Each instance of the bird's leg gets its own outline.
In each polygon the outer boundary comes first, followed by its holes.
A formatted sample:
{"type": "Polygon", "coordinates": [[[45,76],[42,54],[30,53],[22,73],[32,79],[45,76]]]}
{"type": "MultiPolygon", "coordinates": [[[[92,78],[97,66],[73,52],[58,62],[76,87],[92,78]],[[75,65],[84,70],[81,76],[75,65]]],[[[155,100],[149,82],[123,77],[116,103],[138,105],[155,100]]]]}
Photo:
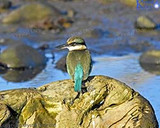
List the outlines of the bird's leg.
{"type": "Polygon", "coordinates": [[[83,95],[86,91],[87,93],[87,87],[85,86],[86,80],[84,81],[82,81],[82,89],[81,90],[83,95]]]}

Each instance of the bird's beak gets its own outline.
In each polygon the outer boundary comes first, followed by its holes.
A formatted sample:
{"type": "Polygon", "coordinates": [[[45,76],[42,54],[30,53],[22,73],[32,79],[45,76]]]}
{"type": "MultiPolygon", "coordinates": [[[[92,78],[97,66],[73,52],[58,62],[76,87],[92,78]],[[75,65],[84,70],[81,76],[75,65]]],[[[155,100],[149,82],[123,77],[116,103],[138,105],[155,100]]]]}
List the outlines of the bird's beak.
{"type": "Polygon", "coordinates": [[[64,45],[60,45],[55,48],[59,49],[64,49],[68,47],[68,44],[62,44],[64,45]]]}

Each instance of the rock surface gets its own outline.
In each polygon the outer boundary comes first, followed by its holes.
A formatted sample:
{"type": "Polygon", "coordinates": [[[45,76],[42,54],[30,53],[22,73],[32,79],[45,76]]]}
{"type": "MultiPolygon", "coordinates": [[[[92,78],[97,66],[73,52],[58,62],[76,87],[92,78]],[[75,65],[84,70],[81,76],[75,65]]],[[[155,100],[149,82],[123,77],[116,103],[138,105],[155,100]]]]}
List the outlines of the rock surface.
{"type": "Polygon", "coordinates": [[[133,7],[137,7],[137,1],[135,0],[121,0],[121,2],[129,6],[133,7]]]}
{"type": "Polygon", "coordinates": [[[160,75],[160,50],[152,50],[145,52],[140,56],[139,61],[140,64],[143,69],[151,73],[158,75],[160,75]]]}
{"type": "Polygon", "coordinates": [[[6,1],[1,0],[0,3],[0,9],[8,9],[12,6],[12,2],[10,1],[4,0],[6,1]]]}
{"type": "Polygon", "coordinates": [[[108,77],[102,76],[94,76],[89,78],[85,84],[87,91],[84,93],[77,96],[77,92],[74,92],[73,88],[74,84],[71,80],[64,80],[51,83],[40,87],[36,89],[19,89],[4,91],[0,92],[0,127],[27,128],[36,128],[34,127],[42,128],[46,127],[53,128],[123,128],[157,128],[158,126],[154,111],[148,101],[139,94],[129,87],[123,83],[114,79],[108,77]]]}
{"type": "Polygon", "coordinates": [[[40,3],[33,2],[33,3],[28,4],[23,6],[19,8],[14,11],[13,11],[2,20],[3,23],[15,23],[26,22],[30,22],[42,20],[52,16],[58,16],[59,14],[58,10],[52,8],[47,5],[40,3]]]}
{"type": "Polygon", "coordinates": [[[45,67],[46,66],[38,66],[38,67],[31,69],[16,70],[9,70],[11,69],[7,70],[3,70],[5,71],[4,73],[2,72],[3,73],[0,72],[1,75],[3,79],[4,79],[11,82],[22,82],[27,81],[33,78],[42,71],[45,67]]]}
{"type": "Polygon", "coordinates": [[[139,59],[141,63],[152,64],[160,64],[160,50],[149,50],[151,51],[147,51],[143,53],[140,57],[140,59],[139,59]]]}
{"type": "Polygon", "coordinates": [[[8,68],[14,68],[12,69],[21,68],[33,68],[44,65],[46,64],[46,60],[47,60],[45,56],[37,51],[37,50],[27,45],[20,43],[22,44],[17,43],[19,44],[7,46],[9,47],[1,53],[0,56],[0,63],[8,68]]]}
{"type": "Polygon", "coordinates": [[[57,61],[56,64],[55,68],[56,68],[64,72],[67,72],[66,63],[66,58],[67,56],[66,55],[64,56],[57,61]]]}
{"type": "Polygon", "coordinates": [[[138,17],[136,22],[135,23],[135,27],[139,29],[154,29],[158,26],[157,25],[150,17],[146,16],[141,16],[139,17],[138,17]]]}

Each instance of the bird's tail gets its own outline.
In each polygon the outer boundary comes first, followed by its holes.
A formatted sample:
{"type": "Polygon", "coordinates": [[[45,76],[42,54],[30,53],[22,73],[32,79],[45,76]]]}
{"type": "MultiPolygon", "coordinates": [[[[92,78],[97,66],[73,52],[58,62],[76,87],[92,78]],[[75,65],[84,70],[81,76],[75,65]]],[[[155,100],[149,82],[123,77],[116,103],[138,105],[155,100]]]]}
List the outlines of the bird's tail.
{"type": "Polygon", "coordinates": [[[83,66],[82,68],[81,64],[77,64],[76,68],[75,69],[74,80],[75,82],[74,89],[76,92],[80,92],[81,90],[82,81],[83,77],[83,66]]]}

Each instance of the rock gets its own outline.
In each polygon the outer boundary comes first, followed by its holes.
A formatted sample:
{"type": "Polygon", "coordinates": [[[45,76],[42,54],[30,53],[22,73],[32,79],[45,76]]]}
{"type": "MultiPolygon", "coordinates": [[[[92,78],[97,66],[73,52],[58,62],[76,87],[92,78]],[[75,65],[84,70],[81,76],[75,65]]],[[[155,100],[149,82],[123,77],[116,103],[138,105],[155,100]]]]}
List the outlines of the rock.
{"type": "Polygon", "coordinates": [[[43,64],[43,66],[39,66],[32,69],[25,69],[21,70],[23,69],[17,70],[3,70],[7,72],[2,73],[4,72],[1,73],[1,71],[0,73],[3,79],[4,79],[10,82],[22,82],[27,81],[34,78],[34,77],[42,71],[45,67],[43,64]]]}
{"type": "Polygon", "coordinates": [[[145,52],[140,56],[139,61],[139,62],[141,66],[144,70],[149,72],[153,74],[160,75],[160,50],[152,50],[150,51],[145,52]]]}
{"type": "Polygon", "coordinates": [[[149,6],[150,8],[152,4],[153,7],[153,3],[152,0],[121,0],[121,2],[131,7],[132,7],[136,8],[134,7],[140,8],[139,6],[141,6],[141,8],[146,8],[144,7],[149,6]],[[147,4],[150,2],[150,6],[147,4]]]}
{"type": "Polygon", "coordinates": [[[5,104],[1,104],[0,102],[0,113],[1,117],[0,118],[1,121],[0,124],[1,127],[2,123],[3,122],[7,119],[10,118],[11,113],[10,112],[8,108],[5,104]]]}
{"type": "Polygon", "coordinates": [[[34,23],[30,25],[29,24],[29,28],[35,29],[46,30],[52,30],[52,29],[56,31],[57,32],[61,32],[59,31],[63,30],[63,27],[58,24],[57,24],[53,21],[55,20],[51,18],[47,18],[42,20],[41,20],[34,23]]]}
{"type": "Polygon", "coordinates": [[[96,0],[99,2],[103,4],[107,4],[112,2],[116,2],[115,1],[107,0],[96,0]]]}
{"type": "Polygon", "coordinates": [[[51,7],[45,4],[39,3],[34,2],[34,3],[27,4],[13,11],[2,20],[3,23],[11,23],[9,24],[13,23],[28,22],[26,23],[30,22],[42,20],[47,18],[50,17],[54,16],[55,17],[59,15],[59,13],[55,8],[51,8],[51,7]]]}
{"type": "Polygon", "coordinates": [[[147,128],[157,128],[158,126],[154,111],[148,101],[139,94],[129,87],[123,83],[112,78],[107,77],[103,76],[95,76],[87,78],[89,79],[85,84],[87,90],[84,94],[77,95],[77,92],[74,92],[74,83],[70,80],[64,80],[51,83],[40,87],[36,89],[19,89],[4,91],[0,91],[0,104],[4,107],[1,107],[0,112],[3,114],[0,114],[0,119],[2,118],[6,110],[9,114],[2,120],[0,120],[1,127],[7,126],[10,127],[10,121],[15,119],[14,123],[18,125],[12,128],[21,127],[34,128],[36,127],[41,128],[45,127],[56,128],[101,128],[106,127],[115,128],[120,128],[124,127],[129,128],[140,128],[138,127],[147,128]],[[11,114],[14,112],[15,114],[11,114]]]}
{"type": "Polygon", "coordinates": [[[0,3],[0,9],[7,9],[11,7],[12,6],[12,2],[10,1],[5,0],[1,0],[0,3]]]}
{"type": "MultiPolygon", "coordinates": [[[[47,3],[43,2],[31,2],[30,4],[24,5],[16,10],[11,12],[10,14],[3,18],[2,22],[7,24],[22,23],[28,27],[34,29],[38,29],[36,28],[43,30],[50,30],[52,29],[56,31],[54,32],[59,32],[65,28],[66,28],[70,27],[73,22],[73,21],[70,16],[73,14],[68,14],[68,18],[67,15],[62,15],[62,14],[58,9],[51,5],[47,3]]],[[[71,11],[70,13],[72,13],[71,11]]]]}
{"type": "Polygon", "coordinates": [[[65,28],[68,28],[72,25],[73,21],[71,19],[67,18],[59,18],[57,21],[57,23],[61,26],[65,28]]]}
{"type": "Polygon", "coordinates": [[[96,28],[89,30],[84,33],[85,37],[90,38],[97,38],[108,37],[112,37],[113,35],[113,34],[106,30],[106,31],[103,30],[99,28],[96,28]]]}
{"type": "Polygon", "coordinates": [[[76,12],[72,9],[68,9],[67,11],[67,15],[69,18],[73,18],[76,14],[76,12]]]}
{"type": "Polygon", "coordinates": [[[146,16],[142,16],[138,17],[135,23],[135,27],[138,29],[154,29],[158,26],[157,25],[150,17],[146,16]]]}
{"type": "Polygon", "coordinates": [[[132,48],[130,49],[136,52],[143,52],[150,49],[154,49],[155,48],[153,44],[151,44],[151,42],[143,40],[144,41],[139,41],[135,43],[130,43],[128,47],[132,48]]]}
{"type": "Polygon", "coordinates": [[[129,6],[133,7],[137,7],[137,0],[120,0],[121,2],[129,6]]]}
{"type": "Polygon", "coordinates": [[[27,45],[23,44],[14,44],[16,45],[11,45],[5,50],[0,54],[0,63],[3,65],[9,67],[7,68],[17,69],[30,68],[34,68],[36,67],[45,65],[47,60],[46,57],[35,49],[27,45]]]}
{"type": "Polygon", "coordinates": [[[8,11],[8,9],[12,6],[12,2],[10,1],[4,0],[0,0],[0,13],[2,13],[8,11]]]}
{"type": "Polygon", "coordinates": [[[56,64],[55,68],[59,69],[64,72],[67,72],[66,63],[66,56],[63,56],[63,57],[59,59],[56,63],[56,64]]]}
{"type": "Polygon", "coordinates": [[[141,63],[152,64],[160,64],[160,50],[152,50],[145,52],[141,55],[139,60],[141,63]]]}

